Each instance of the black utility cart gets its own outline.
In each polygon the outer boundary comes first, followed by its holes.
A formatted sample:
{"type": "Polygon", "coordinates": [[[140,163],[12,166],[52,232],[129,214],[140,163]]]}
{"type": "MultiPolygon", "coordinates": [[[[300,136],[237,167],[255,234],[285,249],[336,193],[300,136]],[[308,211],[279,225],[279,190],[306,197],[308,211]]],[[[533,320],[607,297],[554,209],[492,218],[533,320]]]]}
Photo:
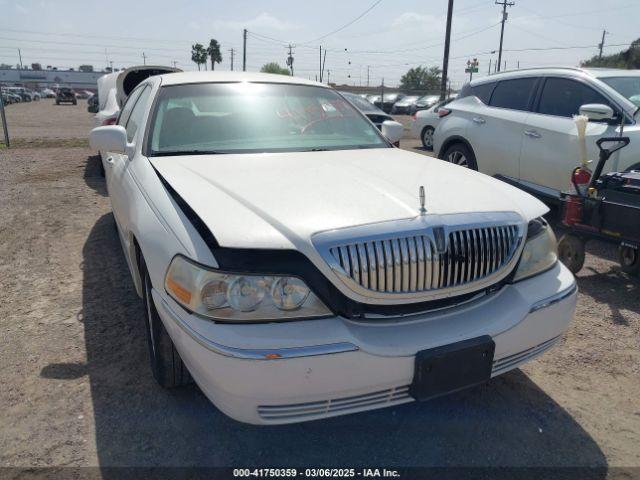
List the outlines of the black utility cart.
{"type": "Polygon", "coordinates": [[[573,273],[577,273],[583,266],[585,257],[585,241],[594,238],[619,244],[619,262],[623,271],[635,275],[640,275],[640,163],[634,165],[625,171],[602,174],[603,167],[613,153],[625,147],[631,140],[627,137],[606,137],[598,139],[596,143],[599,149],[599,160],[586,188],[580,188],[575,181],[577,171],[583,167],[577,167],[572,174],[574,192],[562,194],[562,222],[567,230],[558,243],[558,251],[560,259],[573,273]]]}

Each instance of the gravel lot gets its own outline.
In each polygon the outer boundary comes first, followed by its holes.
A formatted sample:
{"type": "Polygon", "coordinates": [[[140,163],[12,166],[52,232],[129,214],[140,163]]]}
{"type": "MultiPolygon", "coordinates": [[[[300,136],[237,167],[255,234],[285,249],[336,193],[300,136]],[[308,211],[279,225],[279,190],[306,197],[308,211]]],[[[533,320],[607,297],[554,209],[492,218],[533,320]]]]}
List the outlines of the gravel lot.
{"type": "MultiPolygon", "coordinates": [[[[539,360],[476,388],[435,401],[297,425],[265,428],[240,424],[219,413],[195,387],[167,392],[154,384],[148,366],[141,303],[135,294],[116,235],[103,180],[99,175],[98,160],[87,147],[54,145],[85,138],[93,122],[84,105],[55,107],[50,100],[7,108],[12,136],[42,147],[0,150],[0,288],[3,293],[0,308],[0,466],[290,466],[294,465],[385,466],[640,466],[640,282],[623,275],[614,261],[615,250],[603,244],[591,243],[585,267],[578,277],[580,292],[576,317],[563,341],[539,360]]],[[[402,147],[416,151],[417,140],[404,139],[402,147]]],[[[607,477],[606,467],[592,471],[594,479],[607,477]]],[[[5,476],[20,478],[19,471],[4,471],[5,476]]]]}

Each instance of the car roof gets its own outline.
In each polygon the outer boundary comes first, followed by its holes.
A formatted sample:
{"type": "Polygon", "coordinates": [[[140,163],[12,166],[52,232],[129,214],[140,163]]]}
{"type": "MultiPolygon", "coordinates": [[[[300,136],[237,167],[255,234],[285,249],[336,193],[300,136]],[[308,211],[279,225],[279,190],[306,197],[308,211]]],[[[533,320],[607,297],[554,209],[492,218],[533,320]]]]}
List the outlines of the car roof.
{"type": "Polygon", "coordinates": [[[172,85],[200,83],[218,83],[241,82],[250,82],[273,83],[307,85],[328,88],[332,88],[324,84],[302,78],[276,74],[261,73],[253,72],[237,72],[233,71],[215,72],[208,71],[204,72],[180,72],[165,74],[159,76],[163,86],[172,85]]]}
{"type": "Polygon", "coordinates": [[[556,66],[554,67],[534,67],[494,73],[484,77],[470,81],[471,85],[478,85],[494,81],[526,77],[537,75],[566,75],[572,73],[578,76],[590,76],[596,78],[616,77],[625,76],[640,76],[640,70],[634,70],[607,68],[592,68],[570,67],[556,66]]]}

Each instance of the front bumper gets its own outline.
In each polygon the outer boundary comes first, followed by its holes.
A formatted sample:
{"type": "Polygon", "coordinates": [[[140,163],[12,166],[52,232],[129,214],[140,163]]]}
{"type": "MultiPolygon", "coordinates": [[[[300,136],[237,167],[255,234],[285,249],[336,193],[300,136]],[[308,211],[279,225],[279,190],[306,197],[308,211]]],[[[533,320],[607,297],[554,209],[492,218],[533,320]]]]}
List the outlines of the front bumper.
{"type": "Polygon", "coordinates": [[[239,421],[257,424],[293,423],[389,406],[413,401],[407,390],[413,379],[415,355],[418,351],[490,334],[496,345],[492,376],[503,373],[542,353],[553,345],[567,328],[575,310],[577,291],[573,275],[559,263],[550,270],[530,279],[505,287],[495,294],[464,305],[408,318],[354,321],[338,317],[294,322],[258,324],[218,324],[188,314],[169,298],[154,290],[153,295],[161,317],[181,356],[201,389],[220,410],[239,421]]]}

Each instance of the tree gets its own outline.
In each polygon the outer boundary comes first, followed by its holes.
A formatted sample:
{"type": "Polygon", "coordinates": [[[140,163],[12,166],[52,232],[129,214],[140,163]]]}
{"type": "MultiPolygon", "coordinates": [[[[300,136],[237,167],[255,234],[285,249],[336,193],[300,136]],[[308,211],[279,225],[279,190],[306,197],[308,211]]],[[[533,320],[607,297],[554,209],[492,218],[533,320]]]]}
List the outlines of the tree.
{"type": "Polygon", "coordinates": [[[192,45],[191,56],[192,61],[198,66],[198,70],[200,71],[200,64],[206,64],[207,58],[207,51],[202,44],[197,43],[192,45]]]}
{"type": "Polygon", "coordinates": [[[400,84],[400,88],[403,90],[437,90],[440,88],[441,80],[441,71],[439,67],[425,67],[419,66],[408,70],[406,74],[401,77],[400,84]]]}
{"type": "Polygon", "coordinates": [[[211,62],[211,66],[212,72],[215,68],[215,63],[221,63],[222,57],[220,49],[220,45],[217,40],[211,38],[209,45],[207,49],[207,54],[209,55],[211,62]]]}
{"type": "Polygon", "coordinates": [[[42,67],[40,63],[32,63],[31,65],[31,69],[34,70],[38,71],[42,70],[42,67]]]}
{"type": "Polygon", "coordinates": [[[262,66],[260,72],[264,73],[268,73],[284,75],[290,76],[291,72],[288,68],[281,67],[278,63],[274,62],[270,62],[262,66]]]}
{"type": "Polygon", "coordinates": [[[600,57],[596,55],[580,64],[586,67],[603,67],[629,69],[636,69],[640,68],[640,38],[631,43],[628,49],[617,53],[600,57]]]}
{"type": "Polygon", "coordinates": [[[0,70],[8,69],[12,69],[13,67],[14,66],[4,63],[0,63],[0,70]]]}
{"type": "Polygon", "coordinates": [[[78,69],[79,71],[86,72],[93,72],[94,70],[93,66],[92,65],[88,65],[84,64],[86,65],[80,65],[78,69]]]}

